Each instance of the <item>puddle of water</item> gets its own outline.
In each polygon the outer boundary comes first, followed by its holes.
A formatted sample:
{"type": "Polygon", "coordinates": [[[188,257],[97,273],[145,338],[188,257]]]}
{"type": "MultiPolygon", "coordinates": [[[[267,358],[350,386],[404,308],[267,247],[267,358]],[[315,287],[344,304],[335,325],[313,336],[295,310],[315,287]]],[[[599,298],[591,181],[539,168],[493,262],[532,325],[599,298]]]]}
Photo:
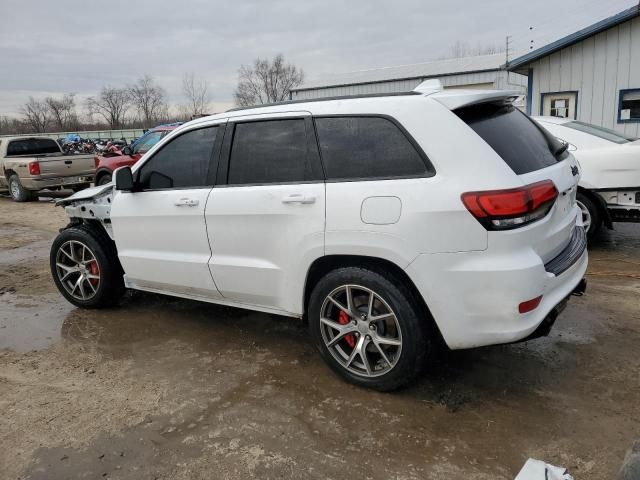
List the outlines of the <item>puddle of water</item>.
{"type": "Polygon", "coordinates": [[[61,329],[64,321],[74,307],[66,302],[61,302],[59,295],[53,294],[34,297],[20,296],[10,293],[0,294],[0,349],[9,348],[19,352],[24,352],[44,348],[58,341],[61,336],[61,329]]]}

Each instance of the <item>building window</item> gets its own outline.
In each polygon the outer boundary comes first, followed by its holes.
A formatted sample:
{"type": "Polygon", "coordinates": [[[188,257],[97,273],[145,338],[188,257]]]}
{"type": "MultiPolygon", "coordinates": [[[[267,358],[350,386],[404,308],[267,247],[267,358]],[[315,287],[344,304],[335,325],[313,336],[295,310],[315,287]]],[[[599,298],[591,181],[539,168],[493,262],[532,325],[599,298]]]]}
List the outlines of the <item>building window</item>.
{"type": "Polygon", "coordinates": [[[620,91],[618,115],[618,123],[636,122],[640,122],[640,89],[628,89],[620,91]]]}
{"type": "Polygon", "coordinates": [[[555,117],[566,118],[568,117],[568,112],[569,98],[560,98],[556,99],[551,99],[551,116],[555,117]]]}

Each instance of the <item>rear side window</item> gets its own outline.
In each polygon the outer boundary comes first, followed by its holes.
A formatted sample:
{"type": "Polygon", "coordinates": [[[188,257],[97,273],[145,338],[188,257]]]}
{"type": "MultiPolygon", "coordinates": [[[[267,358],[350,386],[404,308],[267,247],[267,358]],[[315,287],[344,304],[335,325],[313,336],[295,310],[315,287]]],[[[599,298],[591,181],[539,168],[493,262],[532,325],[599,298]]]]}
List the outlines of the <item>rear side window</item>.
{"type": "Polygon", "coordinates": [[[236,124],[231,149],[228,176],[228,185],[286,183],[319,180],[315,174],[312,164],[312,156],[307,154],[307,140],[304,119],[286,119],[240,123],[236,124]]]}
{"type": "Polygon", "coordinates": [[[427,172],[425,162],[404,133],[390,119],[379,117],[322,117],[314,119],[327,180],[345,180],[424,176],[427,172]]]}
{"type": "Polygon", "coordinates": [[[153,155],[139,170],[139,180],[142,189],[162,189],[200,187],[208,185],[207,177],[212,158],[213,148],[218,129],[217,125],[187,132],[173,139],[153,155]]]}
{"type": "Polygon", "coordinates": [[[26,155],[42,155],[55,153],[59,153],[61,151],[57,142],[51,139],[41,138],[29,138],[27,139],[15,140],[10,142],[7,147],[7,156],[26,155]]]}
{"type": "Polygon", "coordinates": [[[486,143],[490,145],[515,173],[519,175],[528,173],[554,165],[558,161],[564,158],[565,147],[550,134],[536,124],[528,117],[516,108],[510,105],[486,103],[458,109],[454,112],[481,137],[486,143]]]}

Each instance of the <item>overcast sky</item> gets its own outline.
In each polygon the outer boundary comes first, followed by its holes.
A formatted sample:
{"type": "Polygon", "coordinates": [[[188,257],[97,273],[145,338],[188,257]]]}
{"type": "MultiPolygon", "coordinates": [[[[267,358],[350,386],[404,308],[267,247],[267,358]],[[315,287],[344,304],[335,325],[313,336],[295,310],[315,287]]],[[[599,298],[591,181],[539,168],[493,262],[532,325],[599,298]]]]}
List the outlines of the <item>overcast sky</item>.
{"type": "Polygon", "coordinates": [[[282,52],[287,60],[303,68],[309,80],[339,72],[428,61],[446,56],[457,39],[470,45],[502,45],[506,35],[513,35],[515,49],[527,51],[530,38],[536,40],[536,47],[637,3],[633,0],[491,0],[484,1],[370,0],[237,0],[233,1],[195,0],[107,0],[0,0],[0,114],[16,115],[29,95],[39,97],[73,91],[80,98],[96,93],[103,85],[124,86],[149,73],[165,88],[173,105],[181,102],[181,76],[190,71],[209,80],[215,112],[231,106],[239,65],[251,63],[255,57],[270,57],[282,52]]]}

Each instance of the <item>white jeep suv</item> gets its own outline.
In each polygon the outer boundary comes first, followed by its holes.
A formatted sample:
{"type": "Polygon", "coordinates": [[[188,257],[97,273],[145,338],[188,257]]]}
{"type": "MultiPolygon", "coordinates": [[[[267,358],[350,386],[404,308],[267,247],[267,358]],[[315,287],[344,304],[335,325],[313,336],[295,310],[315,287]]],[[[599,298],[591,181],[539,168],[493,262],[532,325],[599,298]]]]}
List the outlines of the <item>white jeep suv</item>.
{"type": "Polygon", "coordinates": [[[583,291],[587,257],[585,236],[576,199],[579,169],[564,145],[512,105],[514,93],[497,91],[443,91],[427,83],[410,93],[329,99],[240,109],[191,121],[175,130],[154,147],[131,169],[125,167],[115,171],[115,184],[89,189],[62,201],[72,222],[53,242],[50,264],[56,286],[71,303],[83,307],[112,306],[127,288],[154,292],[305,319],[321,355],[334,370],[353,383],[382,390],[394,389],[416,377],[439,342],[453,349],[512,342],[546,333],[570,294],[583,291]]]}

